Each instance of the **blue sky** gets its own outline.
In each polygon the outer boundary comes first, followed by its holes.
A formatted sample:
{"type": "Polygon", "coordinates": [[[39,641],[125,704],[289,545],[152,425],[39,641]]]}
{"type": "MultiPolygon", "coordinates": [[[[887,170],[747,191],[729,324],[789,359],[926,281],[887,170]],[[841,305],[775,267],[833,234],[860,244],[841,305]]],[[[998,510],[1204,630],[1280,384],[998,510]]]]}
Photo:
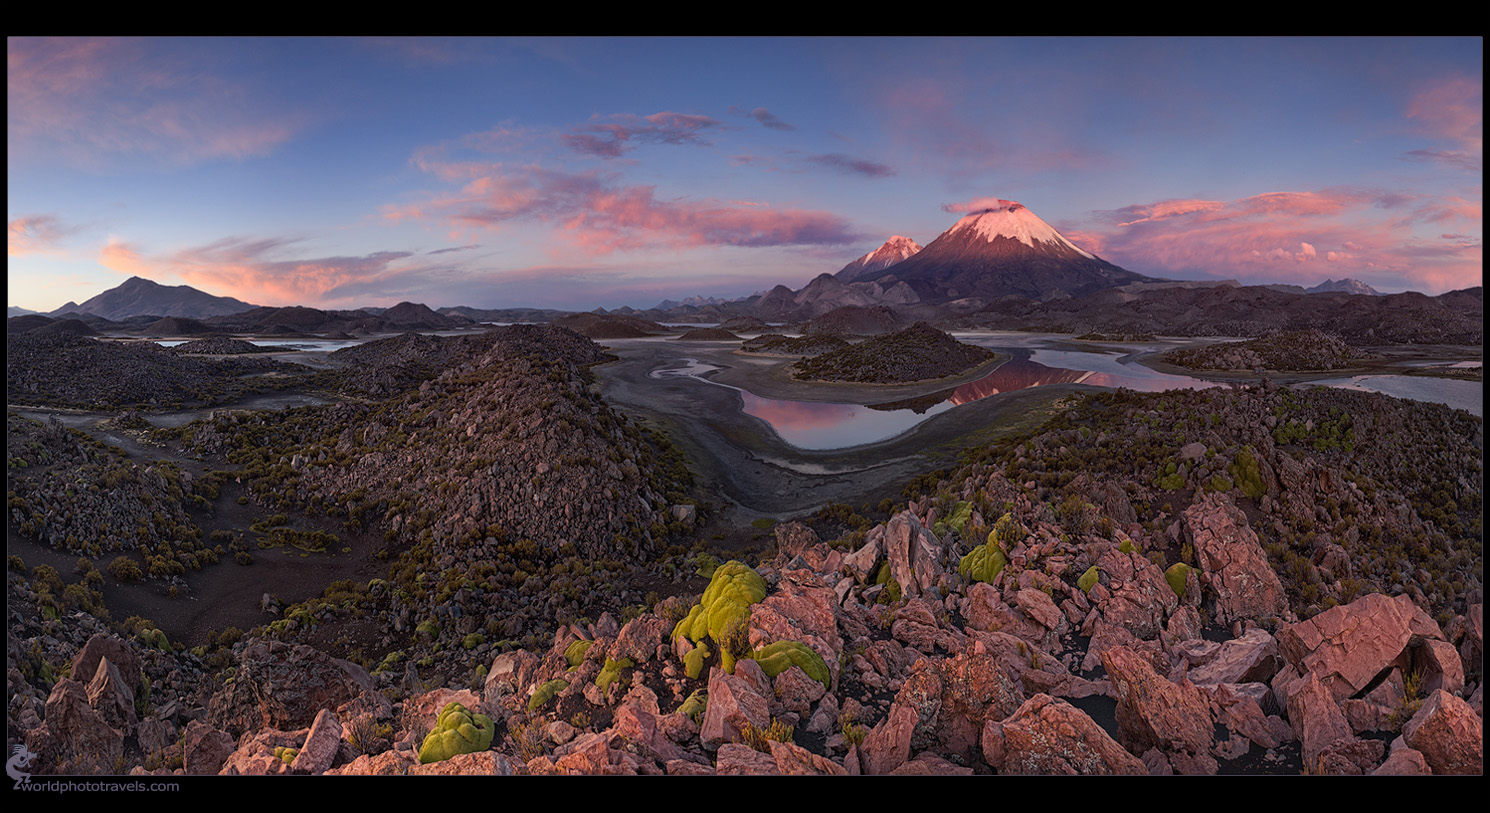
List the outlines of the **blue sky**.
{"type": "Polygon", "coordinates": [[[1312,284],[1352,276],[1385,291],[1439,292],[1482,284],[1482,39],[1466,38],[561,39],[8,39],[8,304],[43,311],[88,298],[135,275],[262,304],[345,308],[413,301],[433,306],[648,307],[667,297],[739,296],[835,271],[897,233],[927,245],[979,198],[1018,200],[1082,247],[1131,270],[1160,277],[1312,284]]]}

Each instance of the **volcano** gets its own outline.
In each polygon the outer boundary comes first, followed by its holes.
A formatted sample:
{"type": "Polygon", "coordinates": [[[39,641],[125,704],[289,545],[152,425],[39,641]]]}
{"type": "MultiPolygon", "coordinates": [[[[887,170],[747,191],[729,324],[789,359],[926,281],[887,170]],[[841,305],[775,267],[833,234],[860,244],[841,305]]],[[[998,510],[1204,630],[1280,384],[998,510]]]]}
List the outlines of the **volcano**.
{"type": "Polygon", "coordinates": [[[876,278],[876,273],[907,259],[920,251],[922,247],[909,238],[896,234],[875,250],[851,262],[833,276],[846,283],[862,280],[872,280],[876,278]]]}
{"type": "Polygon", "coordinates": [[[1017,202],[1000,200],[996,206],[969,213],[920,251],[878,273],[875,279],[885,286],[904,281],[924,302],[937,303],[972,298],[991,300],[1013,295],[1039,301],[1082,296],[1099,290],[1133,282],[1152,281],[1152,278],[1118,267],[1075,245],[1028,209],[1017,202]]]}

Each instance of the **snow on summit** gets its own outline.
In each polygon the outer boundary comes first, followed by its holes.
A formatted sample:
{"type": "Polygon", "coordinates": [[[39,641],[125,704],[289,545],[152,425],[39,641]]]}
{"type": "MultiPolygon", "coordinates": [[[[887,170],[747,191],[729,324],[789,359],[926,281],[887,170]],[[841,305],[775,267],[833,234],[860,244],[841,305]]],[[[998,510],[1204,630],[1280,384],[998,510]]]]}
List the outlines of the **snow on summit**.
{"type": "Polygon", "coordinates": [[[1062,236],[1059,232],[1021,204],[1013,201],[999,200],[998,205],[970,213],[948,230],[947,235],[955,234],[966,229],[972,229],[974,234],[989,242],[1001,237],[1017,240],[1029,247],[1035,247],[1036,242],[1064,246],[1090,259],[1096,259],[1093,255],[1081,249],[1062,236]]]}

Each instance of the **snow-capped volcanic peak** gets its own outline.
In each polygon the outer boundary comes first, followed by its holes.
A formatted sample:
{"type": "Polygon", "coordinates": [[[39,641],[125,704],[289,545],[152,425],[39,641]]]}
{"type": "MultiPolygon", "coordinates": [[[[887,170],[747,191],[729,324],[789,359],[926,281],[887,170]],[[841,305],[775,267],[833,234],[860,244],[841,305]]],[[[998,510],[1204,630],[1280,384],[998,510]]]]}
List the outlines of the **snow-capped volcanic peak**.
{"type": "Polygon", "coordinates": [[[862,279],[897,264],[921,251],[922,247],[909,238],[897,235],[892,237],[878,248],[848,264],[835,275],[840,281],[851,282],[862,279]]]}
{"type": "Polygon", "coordinates": [[[896,235],[888,239],[882,246],[860,258],[860,262],[865,265],[880,264],[886,266],[905,259],[921,250],[921,246],[909,238],[896,235]]]}
{"type": "Polygon", "coordinates": [[[1096,259],[1093,255],[1077,247],[1052,227],[1019,203],[1005,200],[998,200],[999,205],[968,214],[946,232],[949,236],[967,230],[989,242],[999,237],[1017,240],[1027,246],[1034,247],[1037,242],[1065,247],[1090,259],[1096,259]]]}

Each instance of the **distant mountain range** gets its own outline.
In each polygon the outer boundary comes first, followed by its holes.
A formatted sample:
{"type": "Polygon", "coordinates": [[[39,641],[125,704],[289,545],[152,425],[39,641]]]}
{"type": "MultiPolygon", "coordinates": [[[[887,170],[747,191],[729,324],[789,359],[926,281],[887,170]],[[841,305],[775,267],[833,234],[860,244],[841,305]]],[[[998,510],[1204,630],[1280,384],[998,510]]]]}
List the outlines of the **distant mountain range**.
{"type": "MultiPolygon", "coordinates": [[[[1359,343],[1433,342],[1474,344],[1481,341],[1482,296],[1480,287],[1431,297],[1415,293],[1385,295],[1357,279],[1328,280],[1311,288],[1280,284],[1245,286],[1234,280],[1180,281],[1150,277],[1121,268],[1077,246],[1020,203],[1000,200],[993,206],[965,215],[925,247],[899,234],[834,273],[822,273],[798,290],[781,285],[739,300],[699,297],[664,301],[649,309],[595,309],[594,315],[662,322],[723,323],[737,318],[795,325],[808,332],[878,334],[922,320],[941,327],[1020,329],[1045,331],[1255,336],[1279,329],[1319,328],[1359,343]]],[[[209,332],[273,334],[351,334],[455,328],[478,322],[549,322],[565,315],[563,311],[528,308],[482,309],[460,306],[433,311],[425,305],[405,302],[393,307],[330,312],[308,307],[259,307],[185,286],[166,286],[135,277],[78,305],[71,302],[46,316],[11,307],[12,330],[30,329],[65,315],[87,324],[66,329],[122,329],[160,336],[209,332]]]]}
{"type": "Polygon", "coordinates": [[[1384,295],[1367,284],[1352,278],[1343,278],[1339,280],[1328,279],[1323,283],[1307,289],[1307,293],[1345,292],[1349,294],[1379,296],[1384,295]]]}

